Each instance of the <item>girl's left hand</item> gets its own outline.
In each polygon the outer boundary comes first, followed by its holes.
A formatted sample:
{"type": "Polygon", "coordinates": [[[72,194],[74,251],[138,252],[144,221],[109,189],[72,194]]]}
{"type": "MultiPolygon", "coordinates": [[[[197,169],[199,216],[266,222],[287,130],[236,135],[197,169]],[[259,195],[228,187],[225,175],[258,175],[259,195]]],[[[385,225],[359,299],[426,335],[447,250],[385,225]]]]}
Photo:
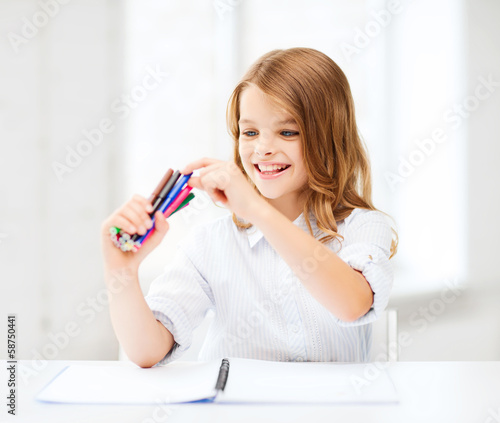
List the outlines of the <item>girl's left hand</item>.
{"type": "Polygon", "coordinates": [[[197,169],[201,169],[199,176],[190,178],[188,185],[205,191],[211,198],[215,202],[219,202],[232,211],[241,218],[251,223],[256,213],[268,204],[255,190],[250,184],[246,177],[234,162],[227,162],[209,158],[203,158],[187,165],[181,172],[183,174],[188,174],[197,169]]]}

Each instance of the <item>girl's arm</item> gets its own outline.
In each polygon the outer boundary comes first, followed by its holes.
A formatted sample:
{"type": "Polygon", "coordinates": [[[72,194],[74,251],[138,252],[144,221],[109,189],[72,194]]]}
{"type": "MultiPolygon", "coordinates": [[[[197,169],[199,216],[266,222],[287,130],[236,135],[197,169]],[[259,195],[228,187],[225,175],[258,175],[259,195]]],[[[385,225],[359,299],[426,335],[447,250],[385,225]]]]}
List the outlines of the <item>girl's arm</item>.
{"type": "Polygon", "coordinates": [[[154,316],[146,302],[139,284],[137,270],[116,270],[106,269],[104,275],[110,298],[109,310],[113,327],[120,344],[131,361],[141,367],[151,367],[160,361],[172,348],[174,344],[174,339],[172,335],[154,316]]]}
{"type": "Polygon", "coordinates": [[[370,286],[362,274],[352,268],[333,252],[307,232],[302,230],[255,192],[235,163],[205,158],[189,164],[181,173],[187,174],[196,169],[201,169],[199,177],[191,177],[189,185],[206,191],[214,201],[219,201],[243,219],[257,226],[268,241],[295,273],[312,296],[336,317],[346,322],[353,321],[367,313],[373,304],[373,293],[370,286]]]}
{"type": "Polygon", "coordinates": [[[361,273],[351,267],[346,263],[335,253],[311,235],[295,225],[286,217],[265,201],[255,207],[249,220],[259,228],[267,240],[293,271],[312,296],[333,314],[341,320],[348,322],[356,320],[366,314],[373,304],[373,293],[369,284],[361,273]]]}
{"type": "Polygon", "coordinates": [[[136,253],[130,252],[123,252],[114,246],[110,238],[109,227],[118,227],[130,233],[138,233],[142,235],[153,225],[147,212],[151,212],[151,204],[143,197],[137,195],[115,212],[101,226],[101,246],[103,254],[105,282],[108,290],[110,315],[114,330],[119,342],[128,356],[133,362],[142,367],[150,367],[159,362],[170,351],[174,344],[174,339],[172,335],[155,317],[146,302],[140,287],[138,276],[138,269],[141,262],[161,241],[168,230],[168,223],[161,212],[157,212],[155,216],[155,231],[148,240],[136,253]]]}

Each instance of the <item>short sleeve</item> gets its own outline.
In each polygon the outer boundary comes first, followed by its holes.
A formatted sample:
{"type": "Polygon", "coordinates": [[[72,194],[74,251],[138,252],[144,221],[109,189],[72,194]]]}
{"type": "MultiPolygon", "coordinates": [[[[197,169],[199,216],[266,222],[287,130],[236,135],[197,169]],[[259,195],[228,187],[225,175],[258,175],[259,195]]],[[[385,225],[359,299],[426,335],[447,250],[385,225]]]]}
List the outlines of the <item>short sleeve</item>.
{"type": "Polygon", "coordinates": [[[371,323],[377,319],[385,309],[388,303],[394,276],[392,264],[389,259],[391,253],[392,231],[389,219],[382,213],[378,211],[371,211],[358,209],[346,221],[343,244],[338,256],[353,268],[361,272],[369,284],[374,294],[374,301],[372,307],[366,314],[355,321],[351,322],[337,321],[340,326],[356,326],[371,323]]]}
{"type": "Polygon", "coordinates": [[[210,286],[190,259],[183,248],[179,248],[170,265],[166,267],[164,273],[153,281],[145,299],[155,318],[159,321],[172,333],[175,343],[172,349],[156,366],[165,364],[177,359],[191,346],[194,329],[202,322],[209,309],[213,307],[213,297],[210,286]]]}

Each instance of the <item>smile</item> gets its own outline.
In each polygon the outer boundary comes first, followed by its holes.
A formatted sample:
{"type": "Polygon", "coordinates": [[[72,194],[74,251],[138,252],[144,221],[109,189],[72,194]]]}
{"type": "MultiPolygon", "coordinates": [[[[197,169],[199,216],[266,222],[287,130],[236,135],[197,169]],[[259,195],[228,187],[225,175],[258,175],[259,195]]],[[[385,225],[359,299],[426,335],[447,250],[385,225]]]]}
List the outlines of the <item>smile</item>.
{"type": "Polygon", "coordinates": [[[281,176],[284,172],[292,166],[288,164],[278,163],[276,164],[268,164],[270,165],[262,164],[255,164],[254,166],[257,171],[259,175],[262,179],[272,179],[276,177],[281,176]]]}

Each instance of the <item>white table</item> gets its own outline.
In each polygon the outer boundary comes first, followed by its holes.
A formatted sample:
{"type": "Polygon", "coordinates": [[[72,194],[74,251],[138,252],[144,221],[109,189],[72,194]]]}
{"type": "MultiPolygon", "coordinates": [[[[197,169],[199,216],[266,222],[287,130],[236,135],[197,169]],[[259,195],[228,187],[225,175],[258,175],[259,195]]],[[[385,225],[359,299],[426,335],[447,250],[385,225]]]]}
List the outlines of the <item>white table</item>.
{"type": "Polygon", "coordinates": [[[9,416],[6,411],[4,394],[7,388],[6,371],[7,363],[0,360],[0,390],[2,394],[0,421],[49,423],[106,422],[140,422],[144,423],[159,422],[283,422],[366,422],[403,423],[411,422],[468,423],[500,423],[500,362],[399,362],[390,364],[388,371],[396,386],[401,401],[399,405],[361,405],[301,406],[195,404],[144,406],[131,406],[46,404],[34,400],[35,395],[68,364],[133,365],[122,362],[53,361],[35,375],[22,377],[28,369],[32,369],[31,362],[19,361],[17,379],[19,387],[17,394],[17,417],[9,416]]]}

